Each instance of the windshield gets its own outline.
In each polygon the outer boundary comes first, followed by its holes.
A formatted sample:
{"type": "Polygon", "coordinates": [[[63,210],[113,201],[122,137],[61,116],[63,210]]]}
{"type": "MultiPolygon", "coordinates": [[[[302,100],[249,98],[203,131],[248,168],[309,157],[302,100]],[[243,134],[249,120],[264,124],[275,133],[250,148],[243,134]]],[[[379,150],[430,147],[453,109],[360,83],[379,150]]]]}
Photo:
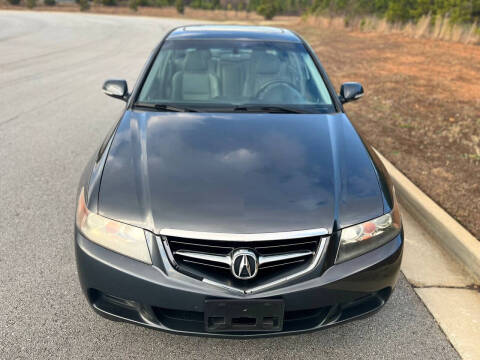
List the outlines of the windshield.
{"type": "Polygon", "coordinates": [[[245,110],[262,111],[270,109],[286,109],[290,112],[334,112],[332,100],[321,76],[311,57],[302,44],[276,41],[218,40],[170,40],[165,42],[153,63],[137,99],[137,105],[152,105],[163,106],[163,110],[185,108],[206,111],[245,110]]]}

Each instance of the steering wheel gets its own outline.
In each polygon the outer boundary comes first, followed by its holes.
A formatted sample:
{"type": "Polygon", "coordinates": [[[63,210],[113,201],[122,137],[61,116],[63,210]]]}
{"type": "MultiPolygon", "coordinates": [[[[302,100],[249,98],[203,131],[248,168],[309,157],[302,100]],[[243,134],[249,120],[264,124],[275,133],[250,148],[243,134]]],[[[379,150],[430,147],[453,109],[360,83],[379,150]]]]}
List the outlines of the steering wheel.
{"type": "Polygon", "coordinates": [[[264,99],[269,92],[274,92],[274,90],[281,90],[284,95],[286,90],[287,96],[284,96],[282,100],[289,101],[294,101],[297,99],[301,100],[303,97],[299,91],[296,86],[289,82],[284,80],[273,80],[266,83],[257,91],[256,96],[257,99],[264,99]]]}

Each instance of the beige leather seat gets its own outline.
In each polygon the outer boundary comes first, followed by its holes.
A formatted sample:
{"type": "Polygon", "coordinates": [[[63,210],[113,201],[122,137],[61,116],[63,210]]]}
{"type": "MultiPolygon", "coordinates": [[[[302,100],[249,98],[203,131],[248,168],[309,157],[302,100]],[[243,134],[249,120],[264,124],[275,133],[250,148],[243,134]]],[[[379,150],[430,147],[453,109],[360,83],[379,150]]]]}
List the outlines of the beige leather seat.
{"type": "Polygon", "coordinates": [[[219,82],[217,77],[209,71],[209,66],[208,62],[209,56],[208,51],[204,50],[195,50],[187,53],[184,64],[183,71],[179,71],[174,74],[172,81],[172,91],[174,100],[179,101],[190,101],[188,100],[198,101],[211,99],[219,95],[219,82]]]}

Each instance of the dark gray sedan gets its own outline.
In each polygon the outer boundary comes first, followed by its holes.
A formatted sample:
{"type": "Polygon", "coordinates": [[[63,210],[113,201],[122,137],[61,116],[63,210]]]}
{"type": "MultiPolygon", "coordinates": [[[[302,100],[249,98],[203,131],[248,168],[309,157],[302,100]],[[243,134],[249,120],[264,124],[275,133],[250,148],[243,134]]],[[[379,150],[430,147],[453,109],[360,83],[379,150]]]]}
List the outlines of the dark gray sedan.
{"type": "Polygon", "coordinates": [[[364,89],[357,83],[344,83],[338,96],[313,51],[299,36],[285,29],[235,26],[189,26],[172,30],[153,52],[132,92],[124,80],[108,80],[104,85],[105,94],[126,101],[125,111],[94,155],[84,172],[79,185],[75,232],[75,247],[80,282],[87,299],[95,311],[104,316],[176,333],[231,337],[263,336],[311,331],[373,313],[384,305],[393,291],[399,271],[403,246],[403,230],[393,187],[385,169],[373,150],[359,135],[344,112],[343,104],[361,98],[364,89]]]}

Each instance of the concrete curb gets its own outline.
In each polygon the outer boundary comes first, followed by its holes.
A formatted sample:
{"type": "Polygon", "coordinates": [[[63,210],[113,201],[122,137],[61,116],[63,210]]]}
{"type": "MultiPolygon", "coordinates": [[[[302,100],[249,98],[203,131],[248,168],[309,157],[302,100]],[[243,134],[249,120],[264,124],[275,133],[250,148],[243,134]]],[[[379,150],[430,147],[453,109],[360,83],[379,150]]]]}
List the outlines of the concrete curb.
{"type": "Polygon", "coordinates": [[[480,281],[480,242],[470,233],[444,210],[425,194],[376,150],[375,150],[383,162],[393,181],[397,196],[400,202],[435,239],[445,249],[454,256],[477,281],[480,281]]]}

